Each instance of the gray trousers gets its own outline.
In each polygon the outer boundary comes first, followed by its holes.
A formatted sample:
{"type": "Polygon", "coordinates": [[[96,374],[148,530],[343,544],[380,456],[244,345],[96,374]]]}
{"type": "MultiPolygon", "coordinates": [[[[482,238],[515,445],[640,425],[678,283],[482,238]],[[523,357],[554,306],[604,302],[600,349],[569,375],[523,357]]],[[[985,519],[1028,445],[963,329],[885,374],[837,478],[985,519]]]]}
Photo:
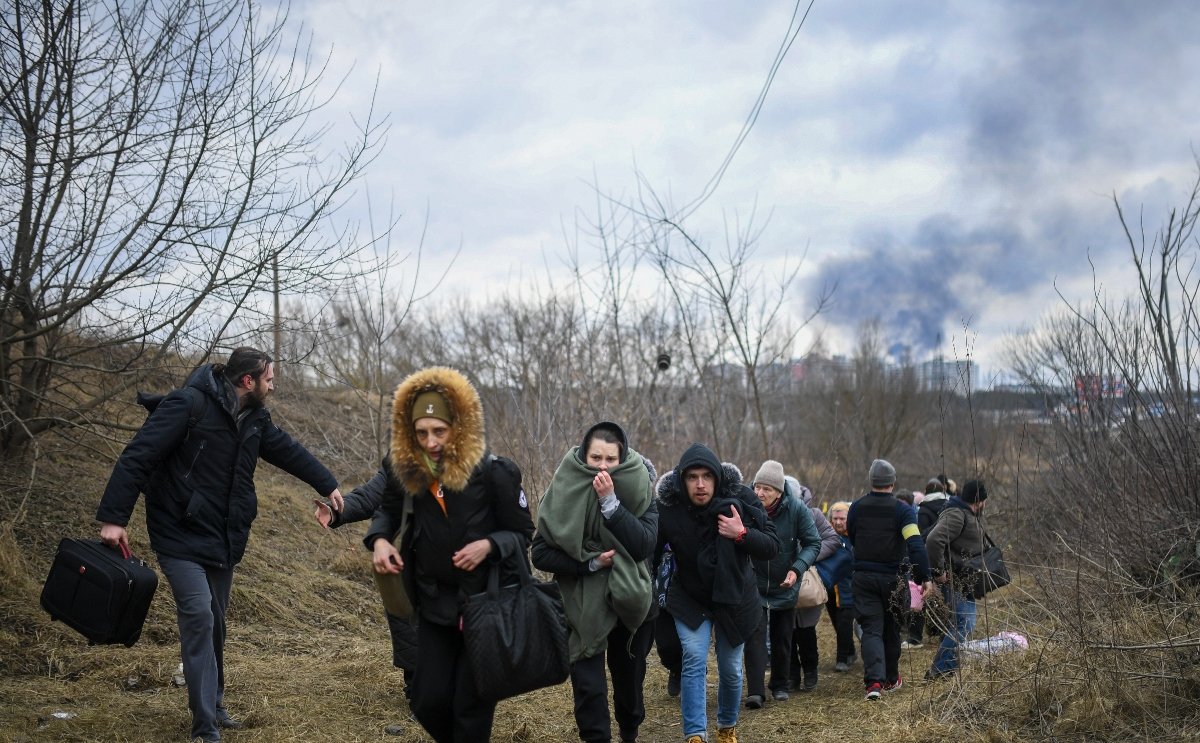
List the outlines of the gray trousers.
{"type": "Polygon", "coordinates": [[[217,707],[222,704],[224,685],[223,652],[226,636],[225,616],[231,592],[233,568],[221,569],[159,554],[158,561],[170,585],[177,607],[177,618],[181,644],[181,655],[192,717],[191,737],[217,742],[221,737],[217,721],[217,707]]]}

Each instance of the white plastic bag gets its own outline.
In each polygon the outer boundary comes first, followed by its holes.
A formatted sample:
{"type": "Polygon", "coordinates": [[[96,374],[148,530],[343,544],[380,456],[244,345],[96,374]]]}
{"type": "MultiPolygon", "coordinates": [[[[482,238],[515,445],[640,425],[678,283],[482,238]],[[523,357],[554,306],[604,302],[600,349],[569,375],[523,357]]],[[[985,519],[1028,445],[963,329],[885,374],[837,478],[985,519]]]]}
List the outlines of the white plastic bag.
{"type": "Polygon", "coordinates": [[[962,643],[959,647],[959,652],[980,655],[991,655],[1009,652],[1022,651],[1028,648],[1028,639],[1019,633],[1005,631],[991,637],[973,640],[962,643]]]}

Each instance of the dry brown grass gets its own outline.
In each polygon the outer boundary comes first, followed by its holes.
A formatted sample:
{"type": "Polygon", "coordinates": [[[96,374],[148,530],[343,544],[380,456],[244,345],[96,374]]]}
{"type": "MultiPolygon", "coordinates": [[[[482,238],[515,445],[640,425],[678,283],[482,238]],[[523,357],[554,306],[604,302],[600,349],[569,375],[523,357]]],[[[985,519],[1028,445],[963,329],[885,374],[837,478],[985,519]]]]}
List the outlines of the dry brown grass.
{"type": "MultiPolygon", "coordinates": [[[[823,662],[819,689],[757,711],[743,711],[738,730],[742,741],[842,741],[1004,743],[1031,740],[1194,740],[1200,720],[1200,652],[1187,647],[1156,651],[1114,650],[1079,642],[1090,634],[1107,644],[1138,645],[1162,640],[1163,607],[1151,601],[1137,601],[1084,612],[1094,624],[1080,628],[1036,581],[1027,577],[984,604],[976,637],[1010,628],[1031,635],[1031,651],[969,664],[959,678],[928,684],[920,682],[934,648],[906,651],[901,663],[907,686],[874,705],[861,700],[861,665],[846,674],[832,673],[832,630],[824,620],[819,630],[823,662]]],[[[391,668],[387,629],[368,575],[361,525],[323,533],[311,518],[311,490],[265,465],[259,475],[260,515],[234,585],[226,663],[228,703],[249,727],[226,735],[227,741],[426,741],[404,703],[400,673],[391,668]],[[384,727],[404,723],[405,734],[385,736],[384,727]]],[[[186,741],[189,722],[185,690],[171,685],[179,655],[173,603],[165,580],[160,586],[141,642],[133,648],[87,646],[76,634],[49,620],[37,604],[41,584],[59,537],[93,535],[95,503],[112,462],[101,455],[62,456],[43,464],[36,492],[21,523],[3,522],[0,535],[0,741],[186,741]],[[53,719],[56,710],[74,713],[72,720],[53,719]]],[[[575,741],[569,686],[565,685],[506,701],[498,708],[493,741],[575,741]]],[[[679,702],[665,695],[666,673],[652,655],[646,686],[647,716],[641,739],[650,743],[680,740],[679,702]]],[[[151,558],[140,512],[131,533],[136,552],[151,558]]],[[[1175,612],[1171,627],[1200,627],[1193,614],[1175,612]]],[[[710,673],[710,699],[715,696],[715,671],[710,673]]],[[[1122,599],[1105,596],[1105,606],[1122,599]]]]}

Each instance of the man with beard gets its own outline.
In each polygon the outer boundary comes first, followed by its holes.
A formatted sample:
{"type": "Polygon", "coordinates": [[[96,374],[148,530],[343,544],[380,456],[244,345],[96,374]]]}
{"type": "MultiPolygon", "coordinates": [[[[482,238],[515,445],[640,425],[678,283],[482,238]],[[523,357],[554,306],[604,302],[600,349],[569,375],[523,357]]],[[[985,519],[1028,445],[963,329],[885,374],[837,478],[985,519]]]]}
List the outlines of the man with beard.
{"type": "Polygon", "coordinates": [[[191,738],[209,743],[220,740],[220,728],[241,728],[224,706],[223,652],[226,633],[226,616],[235,565],[242,559],[257,505],[253,476],[260,457],[309,484],[321,495],[328,495],[333,508],[340,511],[344,502],[335,478],[315,457],[274,423],[263,403],[273,389],[274,370],[271,357],[262,351],[241,346],[232,353],[226,364],[203,364],[190,375],[185,387],[161,397],[143,401],[153,412],[118,458],[97,512],[101,539],[106,545],[129,547],[126,527],[140,491],[147,493],[146,518],[151,544],[176,601],[183,665],[192,717],[191,738]]]}
{"type": "Polygon", "coordinates": [[[718,743],[737,743],[735,728],[741,707],[743,645],[758,626],[761,613],[756,577],[751,560],[770,560],[777,555],[781,546],[766,511],[733,465],[723,463],[703,444],[693,444],[685,451],[674,470],[661,477],[657,490],[660,517],[656,552],[660,553],[669,542],[677,565],[667,593],[666,609],[674,619],[683,652],[680,698],[685,742],[696,743],[707,741],[706,678],[708,652],[715,636],[718,669],[717,732],[718,743]]]}

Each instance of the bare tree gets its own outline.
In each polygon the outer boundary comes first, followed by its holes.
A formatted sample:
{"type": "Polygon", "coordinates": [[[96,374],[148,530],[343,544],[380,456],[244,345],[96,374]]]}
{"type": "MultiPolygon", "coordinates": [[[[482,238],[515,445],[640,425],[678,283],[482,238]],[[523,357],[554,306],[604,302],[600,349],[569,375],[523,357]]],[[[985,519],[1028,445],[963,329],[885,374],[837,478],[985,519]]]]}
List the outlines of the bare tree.
{"type": "Polygon", "coordinates": [[[804,417],[813,452],[809,454],[810,460],[834,465],[839,471],[828,475],[838,490],[862,482],[862,473],[873,458],[880,457],[901,463],[897,455],[911,447],[920,434],[933,426],[936,412],[931,395],[921,394],[912,364],[887,364],[880,323],[875,319],[861,324],[855,354],[842,365],[811,354],[809,363],[814,367],[805,387],[807,413],[804,417]]]}
{"type": "Polygon", "coordinates": [[[278,265],[277,291],[295,293],[324,289],[354,270],[358,241],[323,224],[375,154],[383,128],[369,113],[341,153],[331,160],[317,145],[328,129],[312,124],[322,107],[323,67],[302,43],[285,38],[286,16],[264,17],[250,0],[170,0],[127,3],[114,0],[12,0],[0,15],[0,223],[7,236],[0,240],[0,452],[12,452],[40,434],[59,427],[103,422],[104,403],[137,383],[139,372],[170,364],[182,351],[195,360],[239,332],[256,331],[270,322],[269,304],[261,295],[278,265]]]}
{"type": "Polygon", "coordinates": [[[1200,413],[1197,385],[1200,378],[1200,318],[1195,310],[1200,278],[1196,270],[1200,247],[1192,229],[1200,212],[1200,175],[1193,182],[1183,209],[1168,212],[1163,227],[1148,238],[1144,227],[1132,229],[1119,202],[1116,207],[1129,248],[1136,295],[1110,298],[1096,279],[1094,295],[1088,303],[1066,307],[1044,321],[1037,330],[1015,339],[1009,349],[1011,362],[1023,379],[1057,404],[1051,434],[1037,440],[1053,467],[1046,473],[1050,497],[1041,502],[1047,527],[1060,534],[1083,535],[1085,557],[1095,548],[1137,574],[1152,575],[1161,570],[1165,560],[1181,558],[1200,571],[1195,549],[1200,533],[1200,413]],[[1135,496],[1139,508],[1115,513],[1109,506],[1113,496],[1135,496]]]}
{"type": "Polygon", "coordinates": [[[737,365],[748,395],[738,397],[746,401],[749,409],[743,412],[729,409],[730,397],[714,395],[712,387],[703,387],[708,402],[710,431],[718,450],[732,443],[731,450],[742,457],[741,432],[746,426],[729,427],[727,423],[752,418],[758,431],[758,455],[765,458],[771,450],[770,431],[765,403],[764,376],[773,365],[789,360],[797,334],[825,309],[834,289],[828,286],[811,303],[808,315],[795,322],[788,310],[795,280],[802,264],[787,260],[775,276],[768,276],[764,265],[753,260],[762,232],[753,214],[743,223],[727,225],[723,250],[706,245],[675,216],[676,211],[644,183],[640,205],[633,210],[646,221],[642,231],[645,249],[665,281],[666,289],[680,324],[689,359],[701,376],[725,375],[724,363],[731,361],[737,365]],[[722,442],[721,434],[732,431],[735,441],[722,442]]]}

